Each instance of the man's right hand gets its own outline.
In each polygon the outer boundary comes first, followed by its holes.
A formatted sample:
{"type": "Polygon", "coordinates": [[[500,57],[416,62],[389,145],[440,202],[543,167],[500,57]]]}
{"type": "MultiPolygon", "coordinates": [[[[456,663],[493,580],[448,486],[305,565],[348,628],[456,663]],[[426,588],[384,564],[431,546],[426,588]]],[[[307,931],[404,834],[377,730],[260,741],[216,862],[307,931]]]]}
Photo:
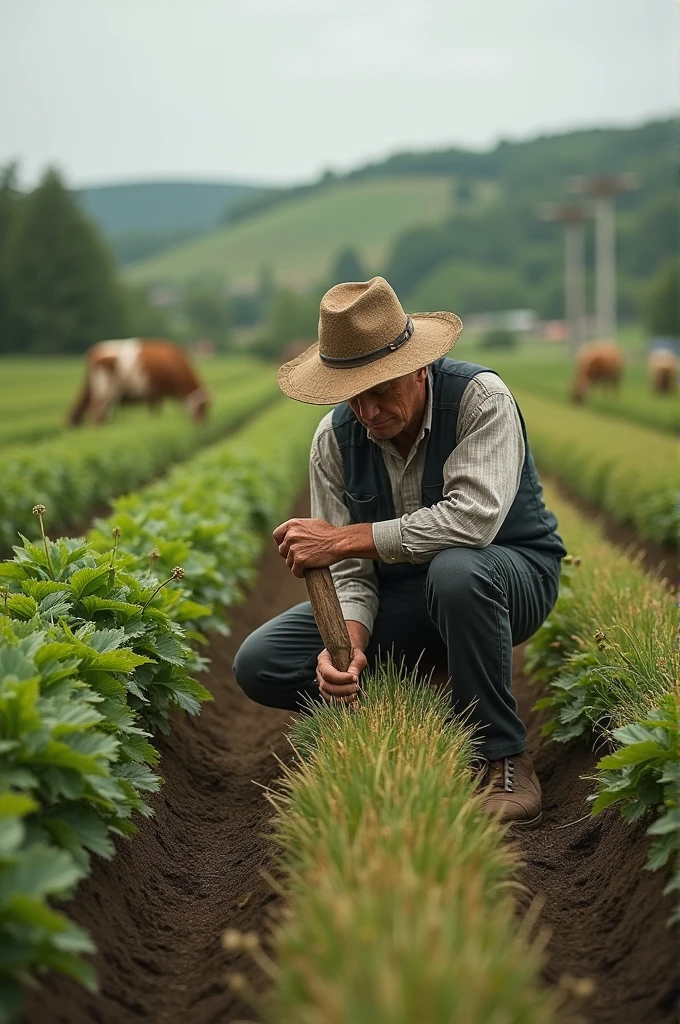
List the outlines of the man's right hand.
{"type": "Polygon", "coordinates": [[[318,655],[316,675],[321,695],[328,703],[332,699],[339,700],[346,704],[350,704],[357,700],[359,695],[359,682],[361,674],[367,665],[367,660],[364,654],[364,649],[368,644],[370,635],[365,627],[361,623],[348,620],[347,625],[352,645],[352,659],[347,672],[339,672],[332,664],[329,652],[325,649],[318,655]]]}
{"type": "Polygon", "coordinates": [[[333,698],[347,704],[351,703],[358,699],[359,683],[359,677],[368,663],[363,651],[357,648],[353,648],[352,659],[347,672],[341,672],[333,667],[329,653],[325,648],[318,656],[316,675],[321,695],[328,703],[333,698]]]}

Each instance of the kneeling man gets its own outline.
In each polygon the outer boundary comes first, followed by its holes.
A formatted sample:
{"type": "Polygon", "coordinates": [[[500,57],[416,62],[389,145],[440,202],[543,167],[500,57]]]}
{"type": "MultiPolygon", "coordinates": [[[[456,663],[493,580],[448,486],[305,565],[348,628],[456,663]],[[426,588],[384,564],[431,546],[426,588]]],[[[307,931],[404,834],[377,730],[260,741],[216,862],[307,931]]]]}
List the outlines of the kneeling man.
{"type": "Polygon", "coordinates": [[[335,671],[323,646],[309,603],[296,606],[254,631],[240,648],[233,667],[237,681],[249,698],[268,706],[299,711],[310,699],[356,700],[361,672],[380,652],[392,651],[413,664],[424,650],[430,662],[438,653],[447,660],[454,712],[470,710],[485,766],[487,807],[515,827],[535,828],[542,818],[541,787],[526,751],[526,732],[511,691],[512,647],[526,640],[541,626],[556,601],[564,549],[554,515],[546,509],[520,413],[508,388],[491,369],[446,357],[463,329],[458,316],[445,312],[407,315],[389,284],[378,276],[369,282],[340,284],[330,289],[320,303],[319,342],[278,371],[281,391],[300,402],[336,406],[319,424],[312,444],[310,462],[312,519],[290,519],[273,533],[280,552],[295,576],[312,567],[330,566],[354,649],[348,673],[335,671]]]}

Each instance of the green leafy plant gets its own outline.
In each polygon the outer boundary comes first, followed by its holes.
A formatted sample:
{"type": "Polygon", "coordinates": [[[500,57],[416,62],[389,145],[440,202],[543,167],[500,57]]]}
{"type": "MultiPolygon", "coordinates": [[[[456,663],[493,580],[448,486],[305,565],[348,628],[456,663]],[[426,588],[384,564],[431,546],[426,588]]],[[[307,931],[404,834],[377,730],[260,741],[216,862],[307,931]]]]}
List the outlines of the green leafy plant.
{"type": "Polygon", "coordinates": [[[196,713],[209,694],[193,677],[206,663],[195,650],[205,630],[223,622],[223,609],[240,598],[243,585],[250,580],[263,535],[286,511],[305,474],[309,440],[322,410],[281,402],[231,439],[211,448],[144,491],[120,500],[109,523],[100,522],[89,538],[49,540],[44,527],[45,506],[35,505],[40,543],[23,538],[11,561],[0,563],[0,818],[8,820],[0,838],[0,955],[0,977],[0,1022],[17,1008],[22,980],[55,968],[93,985],[93,974],[78,956],[92,948],[88,938],[50,905],[51,899],[68,897],[89,868],[90,855],[112,856],[112,836],[134,834],[133,813],[149,814],[146,798],[161,784],[153,769],[159,758],[151,742],[154,732],[169,730],[172,710],[196,713]],[[49,855],[53,872],[44,867],[49,855]]]}
{"type": "Polygon", "coordinates": [[[610,750],[598,763],[594,778],[593,813],[617,802],[625,819],[633,822],[647,813],[655,817],[647,832],[655,837],[647,866],[652,870],[670,863],[672,875],[667,892],[680,888],[680,745],[676,683],[680,675],[680,658],[676,638],[676,611],[670,590],[664,581],[646,574],[639,563],[606,542],[594,524],[588,522],[548,487],[548,503],[557,512],[566,541],[581,557],[567,560],[563,573],[563,584],[555,609],[528,645],[527,666],[536,681],[542,684],[543,694],[535,706],[549,713],[542,731],[560,743],[596,735],[610,750]]]}
{"type": "MultiPolygon", "coordinates": [[[[660,707],[651,710],[647,719],[614,729],[611,738],[617,748],[598,762],[596,780],[599,792],[593,798],[593,813],[619,802],[623,817],[632,823],[649,811],[656,817],[647,831],[653,838],[646,867],[651,871],[670,865],[671,876],[664,893],[680,892],[680,718],[677,700],[673,694],[660,700],[660,707]]],[[[673,923],[680,922],[680,906],[677,904],[671,919],[673,923]]]]}

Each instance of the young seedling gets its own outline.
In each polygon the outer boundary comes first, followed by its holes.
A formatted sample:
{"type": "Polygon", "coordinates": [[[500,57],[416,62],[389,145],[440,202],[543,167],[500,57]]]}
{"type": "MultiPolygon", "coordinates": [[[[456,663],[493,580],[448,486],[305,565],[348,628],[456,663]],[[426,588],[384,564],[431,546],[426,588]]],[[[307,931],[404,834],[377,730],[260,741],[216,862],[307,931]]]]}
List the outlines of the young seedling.
{"type": "Polygon", "coordinates": [[[39,519],[44,548],[51,578],[54,580],[55,578],[48,547],[48,543],[44,527],[43,515],[46,511],[46,507],[41,504],[36,504],[32,510],[33,514],[38,516],[39,519]]]}

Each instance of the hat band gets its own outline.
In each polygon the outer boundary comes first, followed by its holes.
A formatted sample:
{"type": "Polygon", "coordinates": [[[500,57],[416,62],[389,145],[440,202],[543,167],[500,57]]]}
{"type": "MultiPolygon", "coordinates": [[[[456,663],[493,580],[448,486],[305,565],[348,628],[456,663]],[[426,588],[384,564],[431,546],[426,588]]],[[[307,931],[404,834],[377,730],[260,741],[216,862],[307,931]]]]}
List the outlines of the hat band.
{"type": "Polygon", "coordinates": [[[355,368],[376,361],[394,352],[412,337],[414,331],[414,327],[411,317],[407,317],[406,329],[395,339],[387,345],[357,357],[331,357],[319,352],[320,359],[324,365],[337,368],[355,368]]]}

